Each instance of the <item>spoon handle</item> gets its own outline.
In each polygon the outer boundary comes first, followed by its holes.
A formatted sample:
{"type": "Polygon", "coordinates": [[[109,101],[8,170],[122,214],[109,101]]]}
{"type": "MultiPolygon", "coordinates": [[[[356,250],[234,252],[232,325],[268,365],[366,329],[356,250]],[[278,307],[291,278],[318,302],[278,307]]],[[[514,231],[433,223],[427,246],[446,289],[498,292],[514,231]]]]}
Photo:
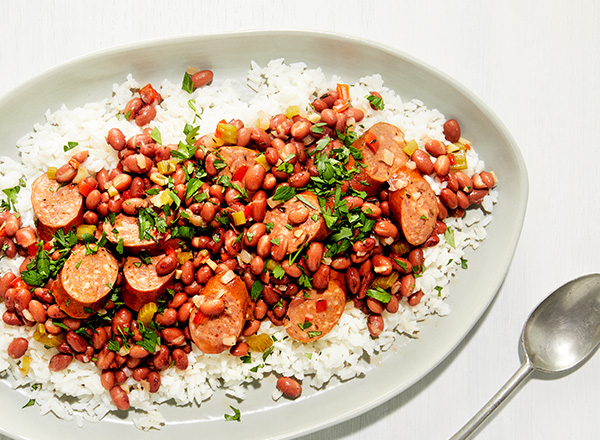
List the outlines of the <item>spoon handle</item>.
{"type": "Polygon", "coordinates": [[[506,383],[486,404],[482,409],[469,420],[450,440],[464,440],[471,436],[473,433],[486,419],[518,386],[525,379],[529,376],[534,369],[529,360],[526,360],[510,379],[506,383]]]}

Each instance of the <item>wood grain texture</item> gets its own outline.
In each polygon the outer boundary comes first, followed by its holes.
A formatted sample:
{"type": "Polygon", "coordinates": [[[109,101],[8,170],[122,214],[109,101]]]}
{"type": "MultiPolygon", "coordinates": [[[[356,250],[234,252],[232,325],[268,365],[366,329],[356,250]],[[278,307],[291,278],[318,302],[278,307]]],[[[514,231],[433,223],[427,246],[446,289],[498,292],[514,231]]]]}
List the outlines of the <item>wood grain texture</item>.
{"type": "MultiPolygon", "coordinates": [[[[50,67],[88,53],[133,42],[169,36],[255,29],[302,29],[341,33],[377,41],[415,56],[463,83],[499,115],[522,149],[528,168],[530,184],[529,204],[520,243],[504,285],[487,313],[454,353],[411,389],[369,412],[338,425],[307,436],[303,440],[437,439],[448,438],[473,415],[519,366],[518,341],[522,325],[532,309],[554,288],[581,274],[599,271],[598,248],[600,244],[600,180],[598,176],[600,125],[597,108],[600,101],[600,4],[596,2],[557,2],[506,0],[502,2],[426,1],[369,2],[364,0],[290,2],[257,0],[203,1],[34,1],[4,0],[0,6],[0,95],[50,67]]],[[[597,439],[597,414],[600,410],[599,357],[594,357],[574,373],[556,380],[537,374],[485,424],[477,439],[597,439]]]]}

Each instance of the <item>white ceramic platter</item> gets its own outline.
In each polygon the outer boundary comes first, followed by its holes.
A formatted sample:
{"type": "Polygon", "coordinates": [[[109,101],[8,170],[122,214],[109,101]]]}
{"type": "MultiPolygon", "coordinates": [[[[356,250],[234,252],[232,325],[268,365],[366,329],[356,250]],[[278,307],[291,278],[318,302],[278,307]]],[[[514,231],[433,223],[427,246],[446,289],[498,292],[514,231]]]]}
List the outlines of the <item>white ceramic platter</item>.
{"type": "Polygon", "coordinates": [[[263,65],[271,59],[283,57],[289,62],[303,61],[310,67],[321,67],[328,76],[338,74],[348,83],[366,75],[380,72],[388,86],[407,100],[418,97],[428,106],[460,121],[463,131],[474,144],[489,169],[493,169],[499,177],[499,202],[495,208],[487,239],[477,251],[468,253],[469,269],[460,271],[452,283],[451,314],[443,318],[433,318],[424,323],[418,340],[404,340],[382,356],[364,377],[343,383],[331,383],[323,390],[315,391],[305,385],[303,396],[295,401],[281,400],[274,402],[271,398],[275,380],[270,377],[249,391],[247,400],[238,403],[220,393],[200,408],[167,406],[161,410],[169,422],[161,431],[138,431],[127,418],[108,417],[100,423],[87,423],[81,429],[73,422],[59,420],[52,415],[40,416],[35,407],[20,409],[27,400],[24,395],[0,382],[0,431],[10,437],[46,440],[76,438],[91,440],[111,438],[148,439],[189,437],[264,439],[294,437],[338,423],[365,412],[404,391],[432,370],[450,353],[469,332],[487,308],[503,282],[519,237],[526,207],[528,190],[527,174],[522,157],[510,134],[494,114],[470,92],[442,73],[396,50],[360,40],[337,35],[302,32],[256,32],[178,38],[140,43],[98,53],[63,64],[30,80],[0,99],[0,155],[16,156],[15,141],[33,128],[33,123],[42,122],[46,109],[56,111],[63,102],[70,108],[109,97],[114,83],[122,83],[127,73],[131,73],[141,82],[157,83],[166,78],[179,83],[188,64],[212,69],[217,78],[244,78],[252,59],[263,65]],[[225,422],[222,414],[231,413],[229,405],[239,407],[242,415],[242,422],[225,422]]]}

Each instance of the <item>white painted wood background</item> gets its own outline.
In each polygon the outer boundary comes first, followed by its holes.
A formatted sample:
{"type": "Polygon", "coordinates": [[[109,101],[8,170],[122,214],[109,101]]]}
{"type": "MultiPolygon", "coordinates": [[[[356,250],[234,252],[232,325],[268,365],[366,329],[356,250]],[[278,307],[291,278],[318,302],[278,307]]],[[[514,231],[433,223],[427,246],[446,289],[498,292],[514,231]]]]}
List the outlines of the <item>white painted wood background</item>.
{"type": "MultiPolygon", "coordinates": [[[[3,0],[0,4],[0,94],[53,66],[81,55],[122,44],[159,37],[256,29],[294,29],[330,31],[371,39],[402,50],[442,70],[472,90],[500,116],[520,146],[528,167],[530,183],[529,203],[521,239],[508,275],[495,301],[474,330],[450,357],[412,388],[376,409],[342,424],[308,436],[303,440],[440,439],[448,438],[484,404],[519,365],[518,342],[521,328],[530,311],[553,289],[579,275],[599,271],[600,164],[600,3],[591,1],[506,0],[502,1],[301,1],[249,0],[209,1],[41,1],[3,0]]],[[[574,373],[556,380],[536,374],[485,426],[477,439],[598,439],[598,414],[600,410],[600,359],[597,355],[574,373]]]]}

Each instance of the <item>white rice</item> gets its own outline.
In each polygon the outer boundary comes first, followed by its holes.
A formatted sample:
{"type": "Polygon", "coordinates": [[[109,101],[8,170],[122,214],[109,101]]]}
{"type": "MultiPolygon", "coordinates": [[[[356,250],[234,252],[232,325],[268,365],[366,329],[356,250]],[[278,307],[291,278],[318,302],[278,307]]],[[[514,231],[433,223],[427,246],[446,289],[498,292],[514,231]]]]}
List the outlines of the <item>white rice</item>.
{"type": "MultiPolygon", "coordinates": [[[[264,362],[260,355],[253,354],[251,363],[244,363],[229,354],[205,355],[195,347],[189,357],[189,368],[183,372],[171,367],[161,373],[162,384],[158,393],[150,395],[145,384],[128,379],[130,404],[138,411],[131,411],[131,420],[140,429],[160,428],[165,422],[160,404],[173,399],[177,405],[200,404],[211,397],[216,390],[223,388],[233,397],[245,398],[246,389],[243,384],[260,379],[271,372],[295,377],[316,388],[325,386],[335,375],[344,381],[367,372],[371,367],[365,359],[388,349],[402,335],[418,334],[420,322],[430,314],[445,315],[450,311],[444,299],[450,294],[449,282],[458,270],[466,247],[476,248],[485,237],[497,193],[492,189],[482,204],[482,209],[470,210],[466,219],[453,218],[445,221],[454,232],[455,248],[446,243],[443,237],[439,245],[425,249],[427,270],[416,281],[416,289],[422,289],[425,295],[416,307],[410,307],[404,298],[397,314],[384,313],[386,328],[378,338],[372,338],[367,330],[365,316],[349,302],[338,325],[327,335],[311,344],[304,344],[289,338],[283,328],[274,326],[267,320],[262,323],[260,331],[276,338],[272,352],[264,362]]],[[[253,62],[245,82],[215,79],[213,83],[190,94],[181,90],[180,85],[165,81],[157,88],[164,99],[152,124],[160,130],[164,145],[182,140],[184,124],[200,125],[200,134],[212,133],[221,119],[239,118],[248,126],[255,126],[259,110],[270,116],[284,112],[289,105],[307,106],[314,98],[335,87],[341,78],[327,78],[320,69],[308,69],[304,63],[286,64],[279,58],[262,67],[253,62]]],[[[91,152],[85,166],[95,172],[104,167],[110,169],[119,162],[115,152],[104,140],[109,128],[119,127],[127,138],[141,131],[136,125],[116,116],[142,84],[129,75],[123,84],[113,86],[113,97],[72,110],[64,107],[54,113],[46,112],[46,123],[36,125],[31,132],[17,142],[21,157],[21,164],[4,157],[0,158],[0,189],[15,187],[21,178],[26,182],[16,207],[21,214],[23,225],[33,225],[33,214],[30,202],[30,183],[50,166],[61,166],[74,153],[85,149],[91,152]],[[75,149],[65,152],[62,147],[69,142],[79,142],[75,149]]],[[[32,338],[33,329],[7,326],[0,321],[0,347],[7,347],[16,336],[26,336],[31,343],[27,355],[32,358],[29,373],[25,376],[18,370],[22,361],[9,358],[5,350],[0,350],[0,372],[13,388],[22,388],[33,398],[42,414],[51,413],[81,425],[88,421],[98,421],[114,409],[109,393],[102,388],[98,369],[92,364],[73,362],[67,371],[49,372],[48,362],[56,349],[46,349],[32,338]],[[31,384],[42,384],[33,390],[31,384]]],[[[386,121],[403,129],[406,139],[415,139],[422,149],[428,138],[443,139],[444,116],[437,110],[427,108],[419,99],[406,102],[385,86],[381,75],[372,75],[361,79],[349,88],[353,105],[365,111],[366,116],[360,126],[369,127],[378,121],[386,121]],[[372,111],[365,97],[373,90],[379,90],[386,104],[383,111],[372,111]]],[[[0,260],[0,273],[17,272],[23,258],[5,259],[0,260]]],[[[469,153],[467,174],[483,171],[484,165],[472,148],[469,153]]],[[[436,194],[446,184],[427,177],[436,194]]],[[[272,398],[277,399],[281,394],[275,389],[272,398]]],[[[0,314],[6,309],[1,303],[0,314]]]]}

